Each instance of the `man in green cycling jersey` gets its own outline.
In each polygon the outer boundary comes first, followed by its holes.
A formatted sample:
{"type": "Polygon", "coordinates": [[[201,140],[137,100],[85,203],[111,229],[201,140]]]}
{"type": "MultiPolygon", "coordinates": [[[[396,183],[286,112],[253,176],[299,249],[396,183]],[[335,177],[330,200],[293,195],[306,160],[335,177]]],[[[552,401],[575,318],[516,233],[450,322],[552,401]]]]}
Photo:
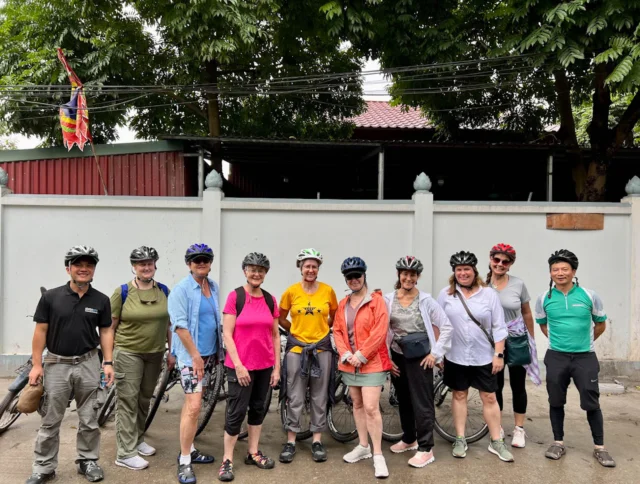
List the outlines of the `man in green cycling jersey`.
{"type": "Polygon", "coordinates": [[[615,462],[604,447],[603,418],[599,403],[599,385],[598,380],[599,364],[594,347],[594,341],[605,331],[607,318],[600,297],[593,291],[580,287],[576,275],[578,260],[573,252],[563,249],[555,252],[548,260],[551,280],[549,289],[538,297],[535,312],[536,321],[540,326],[542,331],[549,339],[549,348],[544,359],[547,374],[546,381],[550,407],[550,418],[555,441],[544,454],[547,458],[559,460],[566,451],[563,440],[564,434],[564,406],[566,402],[567,389],[572,378],[580,396],[580,407],[586,411],[595,446],[594,456],[600,464],[606,467],[615,467],[615,462]]]}

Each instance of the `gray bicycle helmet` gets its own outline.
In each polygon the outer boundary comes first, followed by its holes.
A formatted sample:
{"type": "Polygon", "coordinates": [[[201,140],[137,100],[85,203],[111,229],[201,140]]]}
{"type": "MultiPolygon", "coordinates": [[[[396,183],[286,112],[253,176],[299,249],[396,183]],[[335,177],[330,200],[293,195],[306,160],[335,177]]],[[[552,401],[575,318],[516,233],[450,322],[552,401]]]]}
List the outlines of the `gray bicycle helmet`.
{"type": "Polygon", "coordinates": [[[270,268],[270,262],[268,258],[264,254],[256,252],[253,252],[246,255],[242,262],[242,269],[244,270],[247,266],[251,265],[255,266],[264,267],[268,272],[270,268]]]}
{"type": "Polygon", "coordinates": [[[549,257],[548,261],[549,267],[555,263],[560,262],[566,262],[570,264],[573,270],[577,270],[579,263],[577,256],[572,252],[566,249],[562,249],[555,252],[549,257]]]}
{"type": "Polygon", "coordinates": [[[74,263],[79,259],[84,257],[92,259],[96,265],[99,261],[99,257],[97,252],[94,248],[87,246],[77,245],[72,247],[66,252],[64,260],[65,267],[69,265],[74,263]]]}
{"type": "Polygon", "coordinates": [[[477,264],[478,260],[476,256],[472,252],[461,251],[452,255],[450,259],[450,264],[453,270],[458,266],[463,265],[467,265],[471,266],[475,268],[477,264]]]}
{"type": "Polygon", "coordinates": [[[160,258],[157,252],[154,248],[145,246],[140,246],[132,251],[130,255],[130,260],[132,264],[138,262],[152,260],[155,262],[160,258]]]}
{"type": "Polygon", "coordinates": [[[419,276],[424,268],[424,267],[420,260],[413,256],[404,256],[398,260],[396,264],[396,268],[398,271],[402,271],[406,270],[411,271],[415,271],[419,276]]]}

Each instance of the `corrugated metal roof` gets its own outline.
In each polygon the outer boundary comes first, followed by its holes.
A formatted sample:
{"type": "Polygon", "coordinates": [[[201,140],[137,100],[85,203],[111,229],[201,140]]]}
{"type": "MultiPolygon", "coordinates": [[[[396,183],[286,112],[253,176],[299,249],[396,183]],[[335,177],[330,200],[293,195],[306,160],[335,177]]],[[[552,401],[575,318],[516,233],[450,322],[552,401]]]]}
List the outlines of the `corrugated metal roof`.
{"type": "Polygon", "coordinates": [[[367,107],[366,112],[351,119],[358,128],[384,128],[407,129],[427,129],[432,127],[428,119],[425,118],[420,111],[414,108],[410,108],[409,111],[403,111],[402,106],[391,106],[387,101],[366,101],[367,107]]]}

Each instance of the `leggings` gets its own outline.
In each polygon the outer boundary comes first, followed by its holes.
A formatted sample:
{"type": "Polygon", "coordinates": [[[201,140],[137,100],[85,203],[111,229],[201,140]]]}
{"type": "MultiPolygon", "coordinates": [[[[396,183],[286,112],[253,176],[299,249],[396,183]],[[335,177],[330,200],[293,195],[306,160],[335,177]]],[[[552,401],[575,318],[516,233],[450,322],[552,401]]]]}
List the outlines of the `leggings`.
{"type": "MultiPolygon", "coordinates": [[[[525,414],[527,406],[526,379],[526,369],[522,366],[509,366],[510,381],[513,397],[513,412],[519,414],[525,414]]],[[[497,374],[498,388],[496,396],[501,412],[503,409],[503,399],[504,377],[506,366],[502,371],[497,374]]]]}

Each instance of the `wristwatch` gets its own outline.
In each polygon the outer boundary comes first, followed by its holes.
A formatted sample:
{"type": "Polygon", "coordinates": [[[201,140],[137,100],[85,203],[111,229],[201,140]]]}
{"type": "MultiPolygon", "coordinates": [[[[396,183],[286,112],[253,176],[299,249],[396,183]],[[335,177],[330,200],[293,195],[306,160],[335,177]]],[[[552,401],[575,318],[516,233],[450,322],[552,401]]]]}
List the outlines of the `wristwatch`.
{"type": "Polygon", "coordinates": [[[111,361],[103,361],[103,365],[108,365],[113,366],[113,362],[111,361]]]}
{"type": "Polygon", "coordinates": [[[499,358],[504,358],[504,354],[502,353],[494,353],[494,357],[495,356],[499,358]]]}

